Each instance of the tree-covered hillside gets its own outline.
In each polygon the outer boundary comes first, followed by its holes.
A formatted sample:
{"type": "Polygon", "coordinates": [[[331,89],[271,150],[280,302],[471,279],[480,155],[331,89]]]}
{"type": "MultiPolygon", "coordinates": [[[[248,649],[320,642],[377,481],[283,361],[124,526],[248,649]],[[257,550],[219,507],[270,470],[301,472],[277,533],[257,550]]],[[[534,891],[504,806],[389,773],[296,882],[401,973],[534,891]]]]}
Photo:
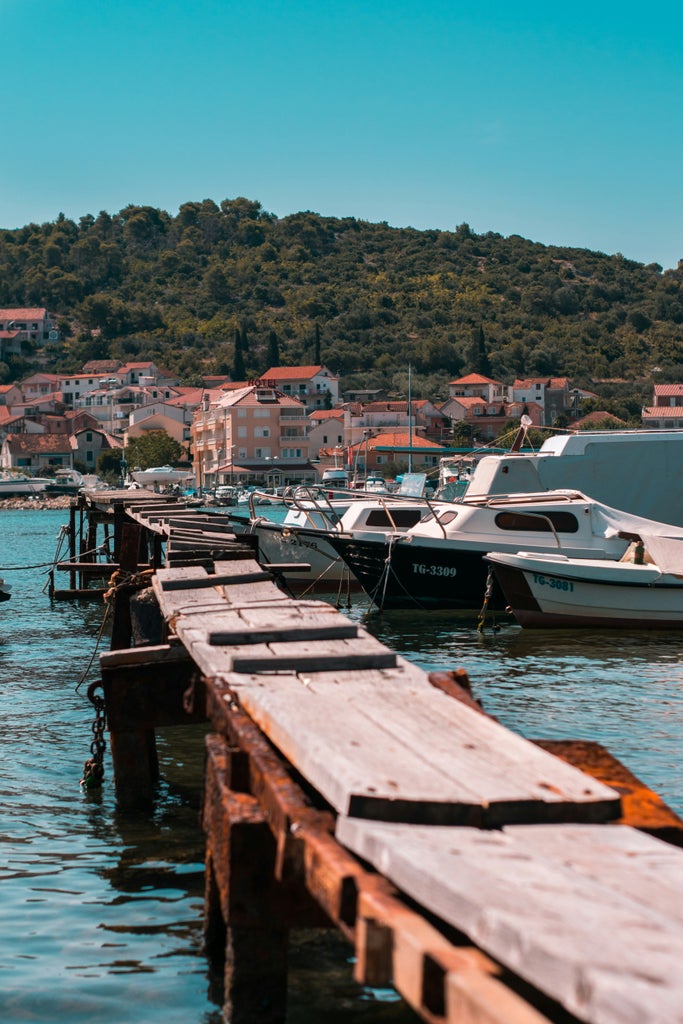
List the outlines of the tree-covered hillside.
{"type": "Polygon", "coordinates": [[[152,358],[190,384],[208,373],[260,374],[277,359],[283,364],[323,362],[350,384],[404,388],[407,363],[412,364],[419,391],[445,398],[447,380],[476,368],[506,381],[520,375],[567,375],[586,388],[607,377],[639,380],[645,396],[652,380],[683,380],[683,263],[676,272],[586,250],[543,246],[517,236],[477,235],[464,223],[452,231],[400,229],[350,218],[336,219],[305,212],[278,219],[257,203],[240,197],[217,204],[210,200],[184,203],[176,217],[152,207],[129,206],[115,214],[85,215],[76,223],[60,215],[55,222],[0,231],[0,306],[46,306],[59,316],[63,340],[0,369],[5,380],[15,379],[36,368],[73,372],[90,358],[152,358]]]}

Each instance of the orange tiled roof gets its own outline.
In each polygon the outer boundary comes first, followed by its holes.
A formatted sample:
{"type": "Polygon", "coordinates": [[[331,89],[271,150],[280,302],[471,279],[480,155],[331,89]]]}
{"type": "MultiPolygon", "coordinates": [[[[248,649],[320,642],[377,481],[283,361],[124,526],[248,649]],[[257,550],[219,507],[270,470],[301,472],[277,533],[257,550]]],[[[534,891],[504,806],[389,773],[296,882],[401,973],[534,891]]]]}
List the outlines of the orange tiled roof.
{"type": "Polygon", "coordinates": [[[371,450],[380,447],[408,447],[443,451],[443,446],[437,444],[419,434],[411,433],[407,430],[403,429],[394,431],[390,430],[384,431],[374,436],[350,446],[353,450],[360,449],[364,450],[366,446],[371,450]]]}
{"type": "Polygon", "coordinates": [[[324,368],[321,364],[314,366],[280,367],[270,368],[267,372],[262,375],[261,379],[267,380],[309,379],[321,372],[324,368]]]}
{"type": "Polygon", "coordinates": [[[501,383],[486,376],[476,373],[471,373],[465,376],[449,382],[450,385],[461,384],[498,384],[501,383]]]}
{"type": "Polygon", "coordinates": [[[8,435],[7,442],[13,452],[56,454],[65,454],[70,452],[69,434],[61,433],[48,433],[44,434],[28,434],[8,435]]]}
{"type": "Polygon", "coordinates": [[[11,320],[15,319],[22,320],[37,320],[46,318],[48,315],[46,307],[38,308],[0,308],[0,320],[11,320]]]}

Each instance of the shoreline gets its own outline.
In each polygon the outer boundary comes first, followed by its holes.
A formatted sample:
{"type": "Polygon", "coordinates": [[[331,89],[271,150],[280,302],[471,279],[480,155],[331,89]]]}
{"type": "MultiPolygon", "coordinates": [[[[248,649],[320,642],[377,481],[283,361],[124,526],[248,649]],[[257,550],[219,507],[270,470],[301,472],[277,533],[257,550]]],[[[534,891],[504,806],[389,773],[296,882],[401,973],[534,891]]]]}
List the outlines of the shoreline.
{"type": "Polygon", "coordinates": [[[68,509],[75,496],[71,495],[56,495],[52,497],[35,496],[27,497],[14,497],[0,498],[0,511],[4,509],[15,510],[30,510],[30,511],[41,510],[68,509]]]}

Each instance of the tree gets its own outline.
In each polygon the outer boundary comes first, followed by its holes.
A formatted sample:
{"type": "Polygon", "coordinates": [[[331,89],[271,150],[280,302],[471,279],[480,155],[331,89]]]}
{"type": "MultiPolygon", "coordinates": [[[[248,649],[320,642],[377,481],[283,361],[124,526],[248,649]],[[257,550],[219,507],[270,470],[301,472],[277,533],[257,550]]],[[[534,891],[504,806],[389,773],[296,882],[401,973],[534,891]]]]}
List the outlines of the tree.
{"type": "Polygon", "coordinates": [[[164,430],[153,430],[142,436],[131,439],[125,450],[125,456],[129,467],[138,467],[142,470],[165,465],[173,465],[186,457],[186,453],[181,444],[173,438],[164,430]]]}
{"type": "Polygon", "coordinates": [[[473,344],[472,355],[473,368],[475,372],[490,377],[492,370],[486,348],[486,342],[483,327],[484,326],[480,324],[476,340],[473,344]]]}
{"type": "Polygon", "coordinates": [[[98,476],[106,482],[113,484],[119,483],[121,476],[121,464],[123,457],[123,450],[119,449],[106,449],[100,453],[97,460],[96,467],[98,476]]]}
{"type": "Polygon", "coordinates": [[[279,346],[277,334],[271,330],[269,334],[268,343],[268,347],[267,362],[269,367],[276,367],[280,365],[279,346]]]}
{"type": "Polygon", "coordinates": [[[239,329],[235,329],[234,353],[232,373],[232,377],[233,381],[244,381],[246,377],[246,371],[242,352],[241,337],[239,329]]]}
{"type": "Polygon", "coordinates": [[[321,345],[320,328],[318,322],[315,325],[315,342],[314,365],[317,366],[321,364],[321,345]]]}

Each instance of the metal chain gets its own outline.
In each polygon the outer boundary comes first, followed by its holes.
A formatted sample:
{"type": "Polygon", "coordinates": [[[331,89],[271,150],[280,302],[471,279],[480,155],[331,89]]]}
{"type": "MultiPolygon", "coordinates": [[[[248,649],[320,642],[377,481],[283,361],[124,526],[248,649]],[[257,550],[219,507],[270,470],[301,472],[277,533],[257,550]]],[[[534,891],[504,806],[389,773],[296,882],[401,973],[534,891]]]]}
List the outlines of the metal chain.
{"type": "Polygon", "coordinates": [[[87,694],[88,698],[95,707],[95,719],[92,724],[93,739],[90,745],[91,757],[84,762],[83,777],[79,784],[88,790],[101,788],[104,777],[104,754],[106,747],[104,735],[106,725],[105,700],[94,691],[102,685],[99,681],[93,683],[88,687],[87,694]]]}

